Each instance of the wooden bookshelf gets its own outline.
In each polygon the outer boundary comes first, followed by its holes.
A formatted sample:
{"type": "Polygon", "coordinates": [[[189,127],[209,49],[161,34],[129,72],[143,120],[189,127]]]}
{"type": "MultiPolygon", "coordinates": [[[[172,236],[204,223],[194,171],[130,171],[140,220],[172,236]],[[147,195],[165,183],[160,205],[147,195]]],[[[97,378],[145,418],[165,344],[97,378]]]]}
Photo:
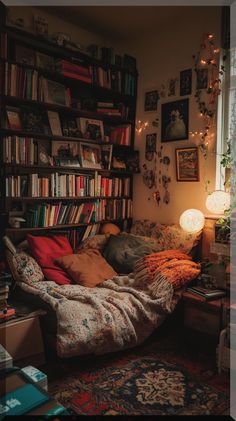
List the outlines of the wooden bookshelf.
{"type": "MultiPolygon", "coordinates": [[[[111,165],[108,169],[98,169],[83,167],[82,162],[79,156],[80,165],[69,166],[43,165],[35,159],[16,159],[16,148],[18,139],[31,139],[36,145],[36,155],[38,145],[45,144],[48,149],[48,156],[52,153],[51,141],[68,143],[76,141],[78,149],[81,142],[91,145],[111,145],[113,155],[119,160],[133,153],[134,145],[138,73],[136,69],[105,63],[80,50],[58,45],[53,41],[12,26],[8,25],[6,19],[6,8],[1,5],[0,33],[1,39],[0,76],[1,142],[0,151],[3,158],[0,163],[1,185],[1,234],[7,234],[14,238],[21,238],[29,232],[72,230],[85,230],[87,225],[109,222],[117,223],[121,228],[130,228],[132,220],[133,173],[127,168],[115,168],[111,165]],[[125,194],[72,196],[68,195],[44,196],[36,197],[25,194],[19,197],[9,194],[7,185],[9,179],[16,180],[32,180],[37,173],[39,179],[48,177],[51,183],[56,173],[68,177],[72,174],[80,176],[91,176],[92,181],[97,175],[113,181],[121,179],[120,183],[125,194]],[[32,205],[39,208],[47,204],[50,210],[60,202],[68,206],[69,210],[74,203],[83,204],[102,201],[107,205],[106,214],[110,216],[110,206],[114,216],[119,215],[116,219],[109,217],[101,221],[92,218],[96,221],[89,224],[79,223],[67,223],[63,225],[55,223],[51,226],[27,227],[27,222],[19,228],[12,228],[9,224],[9,218],[18,214],[25,218],[32,205]],[[57,113],[62,128],[62,121],[67,120],[80,121],[80,119],[99,120],[103,126],[105,138],[101,140],[96,140],[75,136],[57,136],[50,134],[50,123],[48,119],[47,123],[48,127],[42,131],[37,129],[38,125],[32,126],[33,130],[29,130],[29,125],[25,125],[25,115],[20,130],[9,124],[6,111],[10,108],[19,109],[19,119],[27,109],[35,113],[48,115],[47,110],[57,113]],[[60,84],[69,95],[65,103],[59,104],[54,101],[46,101],[40,84],[44,79],[60,84]],[[19,58],[19,47],[30,49],[35,56],[34,64],[27,62],[22,62],[19,58]],[[123,128],[129,127],[124,135],[124,141],[111,141],[109,129],[123,128]],[[69,72],[63,71],[62,63],[82,69],[89,72],[90,77],[82,77],[69,72]],[[53,59],[55,66],[48,68],[39,66],[36,58],[37,54],[46,55],[53,59]],[[3,140],[8,138],[11,158],[4,160],[6,144],[3,140]],[[100,74],[109,76],[108,87],[102,84],[100,80],[100,74]],[[36,82],[31,81],[27,87],[31,86],[26,96],[24,90],[30,76],[34,75],[36,82]],[[106,104],[110,104],[111,110],[107,109],[106,104]],[[27,82],[22,82],[25,77],[27,82]],[[18,47],[18,59],[16,52],[18,47]],[[88,106],[90,100],[92,106],[88,106]]],[[[77,132],[67,131],[73,134],[81,133],[79,126],[77,132]]]]}

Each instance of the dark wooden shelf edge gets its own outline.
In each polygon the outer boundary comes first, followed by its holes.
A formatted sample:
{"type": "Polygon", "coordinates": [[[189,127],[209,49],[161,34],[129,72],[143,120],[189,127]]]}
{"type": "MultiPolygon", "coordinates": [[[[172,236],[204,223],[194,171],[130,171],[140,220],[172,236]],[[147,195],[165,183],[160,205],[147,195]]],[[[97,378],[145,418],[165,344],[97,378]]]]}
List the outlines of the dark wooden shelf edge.
{"type": "Polygon", "coordinates": [[[5,128],[1,128],[1,137],[12,136],[25,137],[42,139],[47,140],[61,140],[70,142],[86,142],[90,144],[107,145],[112,145],[116,147],[121,147],[129,149],[133,148],[132,147],[131,145],[122,145],[109,142],[103,142],[90,139],[72,137],[60,136],[56,136],[38,133],[34,133],[9,129],[5,128]]]}
{"type": "Polygon", "coordinates": [[[113,196],[95,196],[97,197],[91,196],[86,196],[70,197],[72,196],[64,197],[54,197],[48,196],[50,197],[6,197],[3,199],[10,201],[20,201],[24,202],[43,201],[47,202],[48,201],[84,201],[90,201],[103,200],[107,199],[112,200],[131,199],[131,197],[129,196],[121,196],[117,197],[113,196]]]}
{"type": "Polygon", "coordinates": [[[133,219],[131,218],[124,218],[120,219],[115,219],[105,220],[93,222],[82,224],[74,224],[56,225],[48,227],[27,228],[6,228],[5,230],[6,234],[9,233],[31,231],[36,231],[60,229],[73,228],[81,227],[85,227],[89,225],[96,225],[104,223],[110,223],[126,221],[126,220],[129,221],[133,219]]]}

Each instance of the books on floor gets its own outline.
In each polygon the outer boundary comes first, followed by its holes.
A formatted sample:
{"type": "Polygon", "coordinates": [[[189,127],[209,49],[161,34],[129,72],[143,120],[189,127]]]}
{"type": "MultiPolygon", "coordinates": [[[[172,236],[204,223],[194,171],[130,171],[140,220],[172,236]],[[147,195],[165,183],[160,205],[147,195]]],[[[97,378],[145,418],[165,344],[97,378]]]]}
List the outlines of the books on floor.
{"type": "Polygon", "coordinates": [[[13,366],[13,360],[11,356],[5,348],[0,344],[0,370],[5,369],[7,369],[13,366]]]}
{"type": "Polygon", "coordinates": [[[226,294],[226,292],[220,289],[213,289],[207,288],[200,286],[193,286],[189,287],[185,290],[187,291],[200,296],[206,299],[207,300],[215,300],[219,298],[224,297],[226,294]]]}
{"type": "Polygon", "coordinates": [[[48,386],[47,375],[41,371],[36,368],[32,366],[27,366],[23,368],[22,369],[22,370],[26,375],[30,377],[32,381],[42,388],[47,391],[48,390],[48,386]]]}

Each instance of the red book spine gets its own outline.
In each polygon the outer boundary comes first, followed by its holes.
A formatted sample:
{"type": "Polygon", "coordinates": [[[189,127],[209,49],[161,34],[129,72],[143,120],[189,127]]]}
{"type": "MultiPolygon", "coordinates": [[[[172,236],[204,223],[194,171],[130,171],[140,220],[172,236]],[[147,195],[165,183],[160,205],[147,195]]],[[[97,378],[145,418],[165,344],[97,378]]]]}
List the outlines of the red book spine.
{"type": "Polygon", "coordinates": [[[89,76],[78,75],[74,73],[68,72],[68,71],[66,72],[64,71],[62,72],[63,76],[74,79],[80,80],[86,83],[87,83],[91,84],[92,82],[91,77],[89,76]]]}

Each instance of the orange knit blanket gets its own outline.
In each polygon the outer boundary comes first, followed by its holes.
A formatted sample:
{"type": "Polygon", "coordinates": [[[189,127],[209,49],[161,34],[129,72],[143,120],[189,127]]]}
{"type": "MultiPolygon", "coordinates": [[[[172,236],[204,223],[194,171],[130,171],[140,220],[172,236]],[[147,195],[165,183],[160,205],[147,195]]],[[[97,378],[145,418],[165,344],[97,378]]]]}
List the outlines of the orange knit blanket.
{"type": "Polygon", "coordinates": [[[155,253],[145,256],[137,261],[134,268],[134,272],[135,280],[147,284],[156,284],[158,280],[165,279],[171,284],[174,290],[178,289],[185,285],[198,276],[200,272],[200,265],[192,261],[191,257],[184,253],[177,250],[169,250],[161,252],[155,253]]]}

